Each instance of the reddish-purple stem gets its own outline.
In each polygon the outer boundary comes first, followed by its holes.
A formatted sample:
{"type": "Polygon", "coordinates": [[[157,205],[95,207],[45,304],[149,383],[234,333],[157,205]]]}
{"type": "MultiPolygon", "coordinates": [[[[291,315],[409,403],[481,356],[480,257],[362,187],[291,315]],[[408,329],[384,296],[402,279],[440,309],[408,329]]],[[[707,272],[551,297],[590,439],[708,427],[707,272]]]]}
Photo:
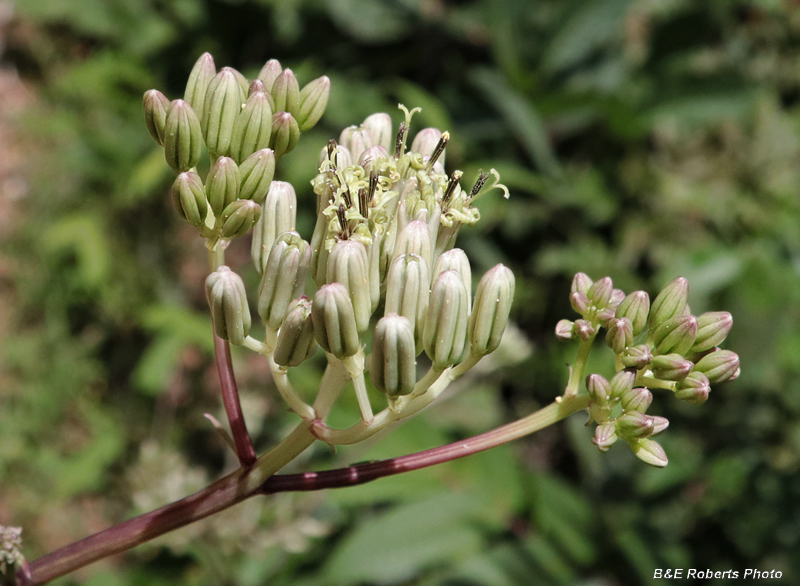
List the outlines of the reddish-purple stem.
{"type": "Polygon", "coordinates": [[[256,462],[257,457],[244,420],[233,370],[229,343],[218,336],[214,332],[214,345],[216,361],[220,382],[223,402],[231,430],[236,451],[240,464],[244,468],[248,468],[256,462]]]}

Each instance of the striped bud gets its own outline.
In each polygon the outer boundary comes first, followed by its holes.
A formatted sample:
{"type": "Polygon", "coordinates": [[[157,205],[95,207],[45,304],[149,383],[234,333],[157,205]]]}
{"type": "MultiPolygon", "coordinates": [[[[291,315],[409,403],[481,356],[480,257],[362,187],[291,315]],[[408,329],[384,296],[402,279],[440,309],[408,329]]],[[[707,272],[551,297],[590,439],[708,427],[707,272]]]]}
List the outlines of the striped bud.
{"type": "Polygon", "coordinates": [[[694,344],[690,351],[693,353],[705,352],[722,343],[727,336],[733,324],[733,319],[730,313],[726,312],[706,312],[697,317],[698,329],[694,344]]]}
{"type": "Polygon", "coordinates": [[[273,329],[279,329],[291,303],[303,294],[311,255],[311,249],[308,243],[302,239],[297,232],[289,231],[279,235],[268,256],[262,275],[258,291],[258,312],[264,324],[273,329]]]}
{"type": "Polygon", "coordinates": [[[232,68],[225,67],[213,77],[208,86],[205,98],[202,122],[207,147],[212,160],[220,156],[225,156],[229,154],[236,119],[240,112],[245,96],[238,79],[232,68]]]}
{"type": "Polygon", "coordinates": [[[226,206],[221,215],[221,234],[223,238],[231,239],[245,235],[256,223],[260,219],[261,213],[261,207],[256,203],[251,200],[243,200],[239,199],[226,206]]]}
{"type": "Polygon", "coordinates": [[[609,277],[605,277],[594,282],[589,288],[586,293],[587,297],[589,300],[590,304],[599,309],[607,307],[611,300],[614,291],[612,281],[609,277]]]}
{"type": "Polygon", "coordinates": [[[653,361],[653,356],[649,345],[645,344],[640,344],[642,345],[630,346],[625,349],[621,357],[622,364],[626,368],[635,368],[640,370],[648,366],[653,361]]]}
{"type": "Polygon", "coordinates": [[[692,347],[696,337],[698,325],[697,318],[691,315],[680,315],[662,322],[653,333],[653,342],[655,346],[657,354],[668,354],[673,353],[686,355],[692,347]]]}
{"type": "Polygon", "coordinates": [[[241,185],[239,195],[240,199],[251,199],[260,205],[264,203],[274,175],[275,167],[275,157],[273,151],[268,148],[264,148],[255,152],[246,158],[239,168],[241,177],[241,185]]]}
{"type": "Polygon", "coordinates": [[[196,62],[190,74],[184,94],[184,100],[192,106],[192,107],[201,118],[204,111],[206,94],[209,84],[216,74],[216,68],[213,57],[210,53],[206,52],[196,62]]]}
{"type": "Polygon", "coordinates": [[[150,134],[159,145],[164,145],[166,121],[166,112],[170,102],[162,93],[154,89],[146,91],[143,97],[143,106],[146,126],[150,134]]]}
{"type": "Polygon", "coordinates": [[[327,352],[337,357],[342,358],[355,355],[361,347],[352,303],[345,287],[340,283],[330,283],[321,287],[314,296],[312,307],[312,317],[315,337],[322,348],[327,352]]]}
{"type": "Polygon", "coordinates": [[[251,318],[244,285],[240,277],[228,267],[223,265],[207,277],[205,285],[207,298],[210,306],[213,323],[216,334],[221,338],[237,345],[242,344],[248,333],[251,325],[251,318]]]}
{"type": "Polygon", "coordinates": [[[238,167],[234,160],[228,157],[219,157],[209,170],[206,181],[206,192],[209,203],[215,215],[219,217],[225,208],[239,198],[241,182],[241,175],[238,167]]]}
{"type": "Polygon", "coordinates": [[[635,291],[626,296],[616,309],[615,316],[618,318],[627,318],[631,321],[632,333],[635,336],[642,332],[647,323],[650,306],[649,295],[644,291],[635,291]]]}
{"type": "Polygon", "coordinates": [[[668,459],[666,453],[661,445],[657,442],[651,439],[640,439],[635,442],[631,443],[631,448],[637,458],[652,466],[662,468],[668,465],[668,459]]]}
{"type": "Polygon", "coordinates": [[[285,367],[298,366],[313,355],[318,345],[314,335],[313,323],[311,315],[312,311],[312,304],[307,297],[303,296],[291,304],[280,328],[273,356],[274,361],[279,365],[285,367]]]}
{"type": "Polygon", "coordinates": [[[637,387],[631,389],[622,395],[619,402],[626,411],[636,411],[642,413],[646,412],[653,400],[653,395],[647,388],[637,387]]]}
{"type": "Polygon", "coordinates": [[[194,111],[188,103],[182,100],[175,100],[167,107],[166,114],[164,136],[165,159],[170,166],[179,172],[184,172],[196,167],[200,159],[202,146],[202,135],[198,118],[194,111]]]}
{"type": "Polygon", "coordinates": [[[630,318],[624,317],[610,320],[607,325],[606,344],[617,354],[622,354],[633,342],[633,331],[630,318]]]}
{"type": "Polygon", "coordinates": [[[557,339],[563,341],[568,341],[573,339],[573,334],[574,322],[566,319],[561,319],[557,324],[555,330],[555,334],[557,339]]]}
{"type": "Polygon", "coordinates": [[[352,126],[343,131],[340,137],[340,143],[346,146],[349,150],[354,161],[359,160],[365,151],[374,145],[370,132],[366,129],[352,126]]]}
{"type": "Polygon", "coordinates": [[[591,305],[586,293],[579,291],[575,291],[570,294],[570,304],[574,311],[582,316],[586,316],[591,309],[591,305]]]}
{"type": "Polygon", "coordinates": [[[272,132],[270,140],[270,146],[274,151],[276,159],[293,150],[297,144],[300,135],[300,131],[297,122],[291,114],[284,111],[278,111],[273,115],[272,124],[272,132]]]}
{"type": "Polygon", "coordinates": [[[711,390],[709,379],[704,373],[695,370],[676,385],[675,397],[693,405],[699,405],[707,401],[711,390]]]}
{"type": "Polygon", "coordinates": [[[464,286],[460,275],[455,270],[448,270],[438,276],[432,287],[428,309],[423,330],[423,345],[435,368],[439,370],[460,362],[466,349],[468,317],[468,293],[464,286]]]}
{"type": "Polygon", "coordinates": [[[616,431],[620,436],[629,441],[650,436],[654,430],[654,423],[653,418],[638,411],[628,411],[616,419],[616,431]]]}
{"type": "MultiPolygon", "coordinates": [[[[338,169],[344,169],[352,164],[352,157],[348,148],[342,145],[338,145],[333,156],[333,164],[338,169]]],[[[324,146],[321,150],[318,159],[318,168],[322,166],[324,162],[330,159],[330,153],[327,146],[324,146]]]]}
{"type": "Polygon", "coordinates": [[[393,313],[406,317],[410,322],[417,341],[421,342],[424,323],[429,301],[430,289],[430,282],[428,265],[422,257],[412,254],[405,254],[395,258],[390,267],[387,277],[385,308],[386,315],[393,313]]]}
{"type": "Polygon", "coordinates": [[[738,378],[740,369],[740,362],[737,354],[728,350],[718,350],[707,355],[698,361],[692,372],[700,372],[704,374],[708,377],[710,384],[717,384],[738,378]]]}
{"type": "Polygon", "coordinates": [[[573,323],[573,334],[581,340],[586,341],[598,333],[595,327],[589,320],[579,319],[573,323]]]}
{"type": "Polygon", "coordinates": [[[262,92],[255,92],[249,96],[242,110],[236,116],[231,140],[230,155],[238,164],[257,151],[269,147],[272,129],[272,119],[273,113],[267,95],[262,92]]]}
{"type": "Polygon", "coordinates": [[[389,153],[394,147],[395,136],[393,129],[391,117],[385,113],[376,113],[367,117],[363,122],[361,126],[367,129],[369,132],[374,146],[381,146],[389,153]]]}
{"type": "Polygon", "coordinates": [[[571,286],[571,293],[579,292],[586,294],[593,283],[592,279],[584,273],[580,272],[575,274],[572,281],[571,286]]]}
{"type": "MultiPolygon", "coordinates": [[[[432,155],[441,140],[442,132],[436,128],[424,128],[417,133],[410,148],[411,152],[418,153],[424,157],[428,157],[432,155]]],[[[438,158],[439,161],[444,162],[444,152],[438,158]]]]}
{"type": "Polygon", "coordinates": [[[277,237],[283,232],[295,230],[296,212],[296,194],[291,184],[283,181],[273,181],[270,186],[266,198],[262,205],[262,213],[261,218],[254,228],[253,238],[251,248],[251,255],[257,271],[261,274],[268,258],[269,253],[277,237]]]}
{"type": "Polygon", "coordinates": [[[614,422],[608,422],[598,425],[596,428],[592,443],[597,446],[598,450],[603,453],[607,452],[618,439],[616,431],[616,427],[614,422]]]}
{"type": "Polygon", "coordinates": [[[322,76],[310,82],[300,91],[299,98],[299,103],[297,111],[297,120],[299,128],[301,132],[307,131],[315,126],[322,116],[327,105],[330,94],[330,79],[326,76],[322,76]]]}
{"type": "Polygon", "coordinates": [[[179,174],[173,184],[172,189],[172,195],[174,204],[178,212],[187,222],[196,227],[202,226],[205,222],[208,211],[208,204],[202,182],[198,174],[193,171],[187,171],[179,174]]]}
{"type": "Polygon", "coordinates": [[[415,220],[408,223],[398,234],[393,253],[393,258],[403,254],[414,254],[424,258],[430,267],[432,254],[432,245],[429,231],[426,222],[422,220],[415,220]]]}
{"type": "Polygon", "coordinates": [[[617,372],[612,378],[610,382],[610,399],[620,398],[633,388],[636,375],[634,371],[628,369],[617,372]]]}
{"type": "Polygon", "coordinates": [[[431,281],[435,280],[437,276],[446,270],[456,270],[461,276],[465,287],[468,291],[472,291],[472,281],[471,266],[468,257],[462,249],[454,248],[441,254],[437,259],[434,265],[431,281]]]}
{"type": "Polygon", "coordinates": [[[270,90],[273,99],[276,112],[284,111],[296,116],[299,108],[299,86],[295,75],[291,69],[286,68],[277,76],[270,90]]]}
{"type": "Polygon", "coordinates": [[[388,151],[381,146],[376,145],[365,150],[361,156],[358,164],[368,173],[372,172],[375,161],[381,160],[385,160],[389,158],[388,151]]]}
{"type": "Polygon", "coordinates": [[[654,423],[654,429],[651,437],[659,435],[667,429],[669,425],[669,421],[665,417],[659,416],[652,416],[654,423]]]}
{"type": "Polygon", "coordinates": [[[655,377],[662,380],[677,381],[684,379],[691,371],[695,364],[688,360],[681,355],[676,353],[656,356],[653,360],[650,367],[655,377]]]}
{"type": "Polygon", "coordinates": [[[271,59],[264,64],[257,77],[257,78],[263,81],[266,90],[270,92],[275,81],[282,71],[282,67],[280,63],[277,59],[271,59]]]}
{"type": "Polygon", "coordinates": [[[651,306],[649,317],[649,322],[651,329],[655,329],[665,322],[676,317],[683,315],[687,306],[689,286],[687,280],[682,277],[678,277],[667,284],[661,292],[656,297],[651,306]]]}
{"type": "Polygon", "coordinates": [[[413,391],[416,381],[416,354],[413,327],[409,319],[394,313],[389,313],[377,322],[374,333],[370,369],[370,376],[374,387],[391,398],[409,394],[413,391]]]}
{"type": "Polygon", "coordinates": [[[503,265],[499,264],[485,273],[478,285],[473,308],[468,327],[468,336],[473,354],[481,356],[493,352],[499,345],[508,322],[515,289],[515,279],[512,271],[503,265]]]}
{"type": "Polygon", "coordinates": [[[610,384],[606,378],[598,374],[592,374],[587,377],[586,384],[588,392],[592,400],[604,405],[608,402],[611,397],[611,388],[610,384]]]}
{"type": "Polygon", "coordinates": [[[338,282],[345,286],[352,301],[357,328],[359,336],[364,334],[368,328],[372,311],[372,304],[368,278],[368,261],[366,248],[362,243],[354,240],[339,240],[331,250],[327,261],[326,278],[327,283],[338,282]]]}

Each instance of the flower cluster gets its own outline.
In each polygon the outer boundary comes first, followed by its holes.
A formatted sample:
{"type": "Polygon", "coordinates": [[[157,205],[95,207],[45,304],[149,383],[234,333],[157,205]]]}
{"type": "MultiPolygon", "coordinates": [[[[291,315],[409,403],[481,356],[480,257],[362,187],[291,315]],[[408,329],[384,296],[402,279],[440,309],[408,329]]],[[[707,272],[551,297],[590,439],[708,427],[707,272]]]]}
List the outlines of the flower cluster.
{"type": "Polygon", "coordinates": [[[21,535],[22,529],[18,527],[8,527],[0,526],[0,584],[6,583],[5,579],[10,580],[9,583],[13,584],[15,571],[23,566],[24,562],[24,558],[21,552],[22,542],[21,535]]]}
{"type": "Polygon", "coordinates": [[[597,374],[589,375],[585,383],[591,400],[589,407],[590,415],[597,425],[593,442],[604,453],[620,438],[626,441],[639,458],[653,466],[666,466],[667,458],[663,448],[652,438],[667,429],[668,421],[665,417],[646,415],[653,398],[650,389],[671,390],[677,398],[696,406],[708,400],[711,385],[735,379],[739,376],[739,358],[734,352],[718,348],[732,327],[732,316],[726,312],[708,312],[694,317],[688,306],[688,282],[683,278],[675,278],[660,292],[652,303],[647,292],[637,291],[627,295],[614,287],[609,277],[594,282],[586,274],[578,273],[573,280],[570,299],[573,308],[582,318],[574,321],[561,320],[556,327],[556,335],[561,339],[579,339],[588,349],[601,327],[606,329],[605,342],[616,355],[616,375],[609,380],[597,374]]]}

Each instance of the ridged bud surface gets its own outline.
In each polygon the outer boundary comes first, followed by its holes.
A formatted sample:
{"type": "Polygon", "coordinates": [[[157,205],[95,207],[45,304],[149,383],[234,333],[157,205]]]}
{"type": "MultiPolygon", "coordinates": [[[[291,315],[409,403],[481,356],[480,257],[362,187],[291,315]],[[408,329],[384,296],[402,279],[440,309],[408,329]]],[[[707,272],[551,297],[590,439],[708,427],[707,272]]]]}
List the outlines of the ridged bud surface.
{"type": "Polygon", "coordinates": [[[694,344],[691,349],[691,352],[696,353],[705,352],[717,346],[723,342],[727,336],[733,324],[733,319],[730,313],[726,312],[706,312],[697,317],[698,329],[694,344]]]}
{"type": "Polygon", "coordinates": [[[205,285],[207,298],[210,306],[213,323],[216,333],[219,337],[236,345],[242,344],[248,333],[251,325],[251,318],[244,285],[240,277],[228,267],[223,265],[207,277],[205,285]]]}
{"type": "Polygon", "coordinates": [[[184,100],[192,106],[192,107],[201,118],[204,111],[206,94],[209,84],[216,74],[216,68],[213,57],[210,53],[206,52],[196,62],[191,72],[185,89],[184,100]]]}
{"type": "Polygon", "coordinates": [[[273,112],[266,94],[262,92],[255,92],[248,97],[244,107],[236,116],[231,140],[230,153],[232,158],[240,164],[248,157],[254,153],[269,146],[271,137],[273,112]]]}
{"type": "Polygon", "coordinates": [[[359,160],[365,151],[374,145],[370,132],[366,129],[357,127],[351,127],[344,130],[340,137],[340,144],[344,144],[350,151],[353,160],[359,160]]]}
{"type": "Polygon", "coordinates": [[[651,363],[651,368],[654,376],[662,380],[677,381],[684,379],[691,371],[694,366],[694,364],[681,355],[676,353],[656,356],[651,363]]]}
{"type": "Polygon", "coordinates": [[[303,294],[311,255],[311,250],[309,244],[301,238],[297,232],[290,231],[280,234],[271,249],[263,272],[258,291],[258,312],[263,322],[269,327],[273,329],[280,327],[292,301],[298,298],[303,294]]]}
{"type": "Polygon", "coordinates": [[[708,354],[698,361],[693,370],[705,374],[708,378],[711,384],[716,384],[737,378],[739,374],[740,362],[737,354],[728,350],[721,350],[708,354]]]}
{"type": "Polygon", "coordinates": [[[423,346],[435,368],[442,369],[461,361],[465,351],[467,342],[468,308],[468,293],[464,287],[461,277],[455,270],[442,272],[433,284],[423,332],[423,346]]]}
{"type": "Polygon", "coordinates": [[[710,382],[707,376],[701,372],[692,372],[683,380],[676,385],[675,397],[690,404],[699,405],[707,401],[710,391],[710,382]]]}
{"type": "Polygon", "coordinates": [[[360,347],[359,335],[357,330],[353,306],[347,291],[341,283],[331,283],[321,287],[315,295],[312,306],[312,317],[315,336],[321,347],[327,352],[337,357],[342,358],[355,355],[360,347]]]}
{"type": "Polygon", "coordinates": [[[257,151],[248,157],[239,167],[241,182],[239,197],[243,199],[251,199],[260,205],[264,203],[274,175],[275,167],[275,159],[273,151],[269,148],[265,148],[257,151]]]}
{"type": "Polygon", "coordinates": [[[322,116],[327,105],[330,93],[330,79],[326,76],[322,76],[310,82],[300,91],[299,98],[299,103],[296,116],[299,128],[301,132],[307,131],[315,126],[322,116]]]}
{"type": "Polygon", "coordinates": [[[432,245],[429,231],[426,222],[419,220],[415,220],[408,223],[399,233],[394,248],[393,257],[405,254],[415,254],[425,259],[426,262],[430,267],[432,254],[432,245]]]}
{"type": "Polygon", "coordinates": [[[386,314],[395,313],[407,318],[412,325],[413,331],[417,340],[421,341],[423,327],[428,306],[430,291],[430,282],[428,265],[422,257],[411,254],[396,257],[390,267],[387,278],[385,309],[386,314]]]}
{"type": "Polygon", "coordinates": [[[382,146],[387,152],[393,152],[395,136],[393,129],[391,117],[386,113],[374,113],[366,118],[361,125],[368,130],[372,139],[373,146],[382,146]]]}
{"type": "Polygon", "coordinates": [[[436,260],[433,270],[431,280],[435,280],[438,275],[446,270],[454,270],[458,271],[462,278],[465,287],[468,291],[472,291],[472,279],[471,266],[468,257],[462,249],[454,248],[441,254],[436,260]]]}
{"type": "Polygon", "coordinates": [[[653,361],[653,356],[649,345],[644,344],[627,347],[621,357],[622,364],[626,368],[630,368],[632,367],[640,370],[648,366],[653,361]]]}
{"type": "Polygon", "coordinates": [[[653,395],[647,388],[637,387],[631,389],[622,395],[620,401],[623,408],[627,411],[636,411],[642,413],[646,412],[653,400],[653,395]]]}
{"type": "Polygon", "coordinates": [[[368,261],[366,247],[361,243],[354,240],[341,240],[332,247],[327,261],[326,274],[326,283],[338,282],[345,286],[352,301],[359,336],[365,333],[368,328],[372,311],[372,304],[368,278],[368,261]]]}
{"type": "Polygon", "coordinates": [[[570,292],[573,293],[578,292],[586,294],[593,283],[592,279],[584,273],[580,272],[576,273],[572,280],[570,292]]]}
{"type": "MultiPolygon", "coordinates": [[[[428,157],[433,153],[441,139],[442,133],[439,129],[430,127],[421,130],[417,133],[410,147],[411,152],[420,153],[424,157],[428,157]]],[[[444,153],[437,160],[444,162],[444,153]]]]}
{"type": "Polygon", "coordinates": [[[631,440],[648,437],[654,431],[654,423],[653,418],[637,411],[628,411],[616,419],[616,429],[618,434],[627,440],[631,440]]]}
{"type": "Polygon", "coordinates": [[[191,106],[183,100],[174,100],[168,107],[166,113],[164,136],[165,159],[170,166],[179,172],[188,171],[196,166],[199,162],[202,150],[202,135],[198,118],[191,106]]]}
{"type": "Polygon", "coordinates": [[[628,318],[631,322],[633,336],[636,336],[643,331],[647,323],[650,307],[649,295],[644,291],[635,291],[626,296],[617,308],[615,314],[617,318],[628,318]]]}
{"type": "Polygon", "coordinates": [[[628,369],[617,372],[610,381],[610,398],[620,398],[632,388],[636,377],[636,373],[628,369]]]}
{"type": "Polygon", "coordinates": [[[478,285],[468,327],[468,336],[473,354],[481,356],[493,352],[499,345],[508,322],[515,289],[515,279],[511,270],[503,265],[499,264],[485,273],[478,285]]]}
{"type": "Polygon", "coordinates": [[[293,150],[297,144],[300,134],[299,126],[294,118],[289,112],[279,111],[273,115],[272,124],[272,132],[270,140],[270,146],[274,151],[276,159],[293,150]]]}
{"type": "Polygon", "coordinates": [[[617,354],[622,354],[628,346],[632,345],[633,339],[633,331],[630,318],[624,317],[622,318],[615,318],[610,320],[607,325],[606,344],[617,354]]]}
{"type": "Polygon", "coordinates": [[[606,378],[598,374],[592,374],[587,377],[586,384],[588,392],[592,400],[604,405],[608,402],[611,396],[611,388],[610,384],[606,378]]]}
{"type": "Polygon", "coordinates": [[[596,427],[592,443],[597,446],[598,450],[603,453],[608,451],[618,439],[614,422],[608,422],[599,425],[596,427]]]}
{"type": "Polygon", "coordinates": [[[391,312],[379,320],[375,328],[371,358],[370,376],[375,388],[392,398],[408,394],[412,392],[416,383],[415,341],[411,322],[406,318],[391,312]]]}
{"type": "Polygon", "coordinates": [[[216,216],[220,216],[225,208],[239,198],[241,182],[241,175],[238,166],[232,158],[226,157],[219,157],[209,170],[206,181],[206,194],[212,210],[216,216]]]}
{"type": "Polygon", "coordinates": [[[614,289],[612,280],[608,277],[605,277],[594,282],[589,288],[586,293],[587,297],[589,300],[590,304],[599,309],[607,307],[611,301],[614,289]]]}
{"type": "Polygon", "coordinates": [[[282,72],[282,67],[280,63],[277,59],[270,59],[265,64],[260,71],[257,78],[263,81],[267,91],[271,91],[274,83],[277,78],[282,72]]]}
{"type": "Polygon", "coordinates": [[[261,207],[256,203],[251,200],[243,200],[239,199],[226,206],[221,215],[221,234],[223,238],[231,239],[245,235],[255,224],[260,219],[261,211],[261,207]]]}
{"type": "Polygon", "coordinates": [[[202,182],[198,174],[193,171],[188,171],[179,174],[173,184],[172,190],[173,202],[178,212],[187,222],[196,227],[202,226],[205,222],[208,211],[208,204],[202,182]]]}
{"type": "Polygon", "coordinates": [[[146,126],[150,134],[157,143],[163,146],[164,142],[166,123],[166,112],[170,102],[162,93],[154,89],[146,91],[143,97],[143,106],[146,126]]]}
{"type": "Polygon", "coordinates": [[[262,217],[255,226],[251,248],[251,255],[257,271],[261,274],[273,244],[278,236],[283,232],[295,230],[296,212],[296,194],[291,184],[281,181],[273,181],[262,206],[262,217]]]}
{"type": "Polygon", "coordinates": [[[245,95],[234,72],[231,68],[223,68],[210,82],[205,96],[202,124],[207,146],[212,159],[229,154],[236,119],[240,112],[245,95]]]}
{"type": "Polygon", "coordinates": [[[656,297],[651,306],[649,317],[649,322],[651,329],[655,329],[663,323],[669,320],[684,314],[687,305],[689,288],[687,280],[682,277],[678,277],[666,285],[656,297]]]}
{"type": "Polygon", "coordinates": [[[651,439],[641,439],[630,445],[637,458],[652,466],[662,468],[668,464],[668,459],[666,453],[661,445],[657,442],[651,439]]]}
{"type": "Polygon", "coordinates": [[[653,341],[657,354],[669,354],[673,353],[677,354],[686,355],[692,347],[696,337],[698,326],[697,317],[690,315],[681,315],[664,321],[657,327],[653,333],[653,341]]]}
{"type": "Polygon", "coordinates": [[[561,319],[557,324],[555,330],[555,334],[557,339],[563,341],[568,341],[573,339],[573,334],[574,322],[566,319],[561,319]]]}
{"type": "Polygon", "coordinates": [[[270,90],[273,99],[276,112],[284,111],[296,116],[298,112],[300,89],[295,75],[291,69],[286,68],[276,78],[270,90]]]}
{"type": "Polygon", "coordinates": [[[317,343],[314,333],[312,317],[312,304],[304,295],[291,304],[281,326],[274,351],[273,359],[279,365],[285,367],[298,366],[313,355],[317,347],[317,343]]]}

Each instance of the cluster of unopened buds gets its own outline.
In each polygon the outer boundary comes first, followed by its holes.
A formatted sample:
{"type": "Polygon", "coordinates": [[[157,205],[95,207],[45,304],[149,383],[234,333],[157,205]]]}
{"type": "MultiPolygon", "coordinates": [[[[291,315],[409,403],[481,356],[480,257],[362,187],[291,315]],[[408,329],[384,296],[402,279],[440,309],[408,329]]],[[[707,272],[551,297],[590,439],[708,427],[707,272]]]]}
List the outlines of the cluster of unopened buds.
{"type": "Polygon", "coordinates": [[[616,374],[609,380],[598,374],[588,375],[586,385],[590,399],[589,408],[590,418],[597,424],[593,441],[601,452],[607,452],[618,439],[624,439],[640,459],[653,466],[666,466],[668,459],[663,449],[653,438],[664,431],[669,423],[665,417],[647,415],[653,396],[650,389],[662,389],[673,392],[676,398],[694,405],[703,404],[708,398],[712,385],[732,380],[740,376],[739,357],[732,351],[718,348],[730,331],[733,321],[729,312],[707,312],[697,316],[691,314],[688,304],[688,282],[683,278],[676,278],[664,287],[651,304],[649,296],[645,291],[636,291],[627,295],[614,287],[609,277],[594,282],[586,274],[578,273],[573,279],[570,298],[572,307],[582,318],[574,321],[562,320],[556,326],[556,336],[563,340],[578,339],[587,353],[601,327],[606,329],[605,343],[615,354],[616,374]]]}

